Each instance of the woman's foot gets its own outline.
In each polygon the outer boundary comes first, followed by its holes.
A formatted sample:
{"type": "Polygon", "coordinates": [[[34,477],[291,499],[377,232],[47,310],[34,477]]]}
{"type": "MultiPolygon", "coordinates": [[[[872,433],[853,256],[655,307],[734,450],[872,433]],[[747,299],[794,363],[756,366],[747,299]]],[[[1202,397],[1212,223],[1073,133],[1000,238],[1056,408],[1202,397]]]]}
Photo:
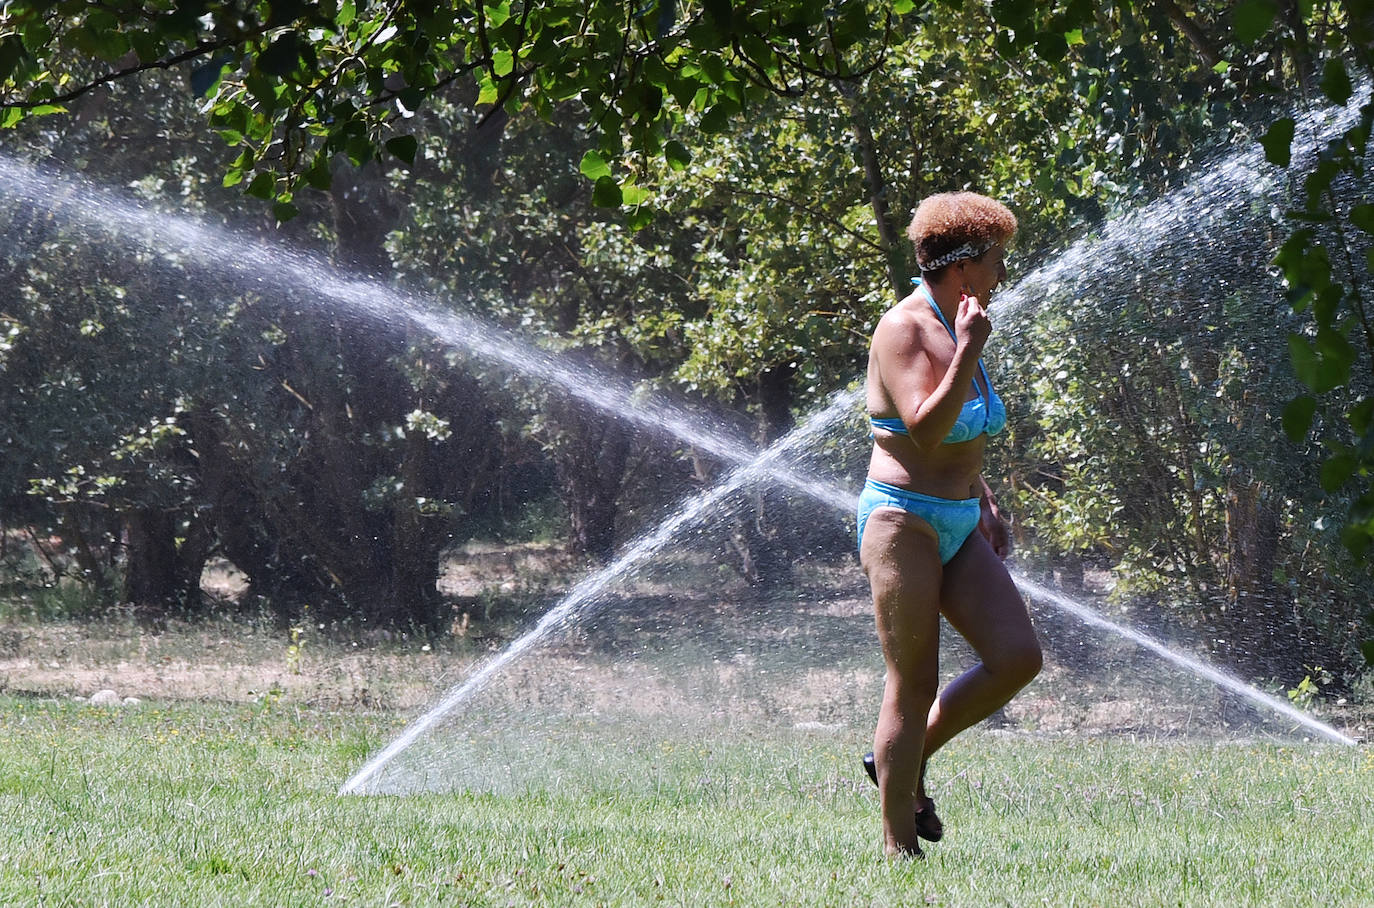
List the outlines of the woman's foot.
{"type": "Polygon", "coordinates": [[[875,754],[870,751],[863,756],[863,766],[868,776],[876,787],[878,783],[876,768],[875,754]]]}
{"type": "Polygon", "coordinates": [[[885,849],[887,857],[895,859],[900,859],[923,860],[925,856],[918,843],[908,848],[903,846],[899,846],[889,843],[885,849]]]}
{"type": "Polygon", "coordinates": [[[918,836],[932,842],[939,842],[943,835],[943,824],[936,813],[934,799],[926,798],[918,798],[917,807],[915,813],[916,828],[918,836]]]}
{"type": "MultiPolygon", "coordinates": [[[[939,842],[943,835],[943,825],[936,812],[934,800],[927,797],[918,797],[915,815],[916,830],[919,837],[932,842],[939,842]]],[[[874,752],[867,752],[863,758],[863,765],[867,774],[874,784],[878,785],[874,752]]],[[[919,846],[916,851],[919,855],[919,846]]]]}

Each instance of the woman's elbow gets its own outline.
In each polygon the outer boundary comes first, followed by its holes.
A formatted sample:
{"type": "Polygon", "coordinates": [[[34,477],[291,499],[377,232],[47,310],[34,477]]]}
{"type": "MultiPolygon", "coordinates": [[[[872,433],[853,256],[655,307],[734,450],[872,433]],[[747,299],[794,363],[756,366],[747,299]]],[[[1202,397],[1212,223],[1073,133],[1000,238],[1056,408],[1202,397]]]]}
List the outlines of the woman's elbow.
{"type": "Polygon", "coordinates": [[[919,454],[924,457],[934,454],[941,446],[942,438],[936,438],[932,433],[908,426],[909,438],[919,454]]]}

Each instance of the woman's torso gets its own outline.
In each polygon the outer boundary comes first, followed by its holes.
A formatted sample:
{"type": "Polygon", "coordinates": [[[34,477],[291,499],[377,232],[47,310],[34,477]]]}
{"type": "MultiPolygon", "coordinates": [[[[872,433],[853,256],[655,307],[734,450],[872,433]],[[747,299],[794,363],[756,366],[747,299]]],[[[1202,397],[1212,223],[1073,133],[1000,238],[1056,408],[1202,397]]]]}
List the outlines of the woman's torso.
{"type": "MultiPolygon", "coordinates": [[[[875,480],[940,498],[961,499],[978,496],[975,485],[982,468],[988,434],[980,432],[968,440],[942,443],[927,451],[919,450],[909,436],[875,428],[868,476],[875,480]]],[[[881,332],[898,332],[914,334],[921,354],[929,360],[931,378],[919,392],[923,399],[934,393],[953,362],[956,342],[928,301],[923,290],[918,289],[886,314],[878,325],[870,351],[866,385],[868,414],[872,417],[889,418],[898,416],[897,404],[881,379],[878,342],[881,332]]],[[[991,396],[983,371],[978,369],[961,397],[967,411],[990,406],[991,396]],[[981,402],[970,407],[971,400],[981,402]]]]}

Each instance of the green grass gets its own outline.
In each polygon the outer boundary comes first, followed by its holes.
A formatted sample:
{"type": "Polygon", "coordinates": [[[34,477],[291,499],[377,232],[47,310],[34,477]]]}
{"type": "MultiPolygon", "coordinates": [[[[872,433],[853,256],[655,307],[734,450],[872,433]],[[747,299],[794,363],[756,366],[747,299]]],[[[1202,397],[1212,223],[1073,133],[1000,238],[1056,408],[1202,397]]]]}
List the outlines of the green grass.
{"type": "Polygon", "coordinates": [[[336,797],[338,784],[402,727],[395,714],[297,707],[290,704],[145,703],[135,708],[103,709],[76,702],[0,697],[0,899],[6,905],[524,905],[899,905],[1075,904],[1098,905],[1374,904],[1374,752],[1328,745],[1153,742],[972,733],[949,747],[931,777],[949,833],[924,862],[888,861],[880,854],[875,795],[857,765],[860,737],[779,731],[753,743],[703,737],[606,741],[607,769],[598,774],[593,743],[580,752],[581,782],[549,793],[536,782],[523,793],[336,797]],[[637,754],[638,777],[624,779],[626,749],[637,754]]]}

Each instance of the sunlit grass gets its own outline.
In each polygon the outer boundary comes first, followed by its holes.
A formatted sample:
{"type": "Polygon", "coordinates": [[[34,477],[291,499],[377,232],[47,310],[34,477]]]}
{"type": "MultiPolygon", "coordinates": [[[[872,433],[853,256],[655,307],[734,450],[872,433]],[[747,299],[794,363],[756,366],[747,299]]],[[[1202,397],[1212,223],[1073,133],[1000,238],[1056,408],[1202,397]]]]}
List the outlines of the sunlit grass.
{"type": "Polygon", "coordinates": [[[394,714],[297,708],[285,701],[252,705],[178,703],[109,710],[76,703],[0,698],[0,890],[9,904],[649,904],[1227,904],[1374,904],[1374,753],[1331,745],[1156,743],[978,733],[954,744],[931,775],[949,833],[924,862],[889,862],[880,856],[875,796],[856,763],[863,742],[855,736],[781,733],[752,746],[707,740],[606,742],[607,749],[639,748],[642,777],[624,785],[616,773],[589,767],[583,788],[548,794],[537,779],[520,795],[459,794],[338,798],[337,785],[401,726],[394,714]]]}

